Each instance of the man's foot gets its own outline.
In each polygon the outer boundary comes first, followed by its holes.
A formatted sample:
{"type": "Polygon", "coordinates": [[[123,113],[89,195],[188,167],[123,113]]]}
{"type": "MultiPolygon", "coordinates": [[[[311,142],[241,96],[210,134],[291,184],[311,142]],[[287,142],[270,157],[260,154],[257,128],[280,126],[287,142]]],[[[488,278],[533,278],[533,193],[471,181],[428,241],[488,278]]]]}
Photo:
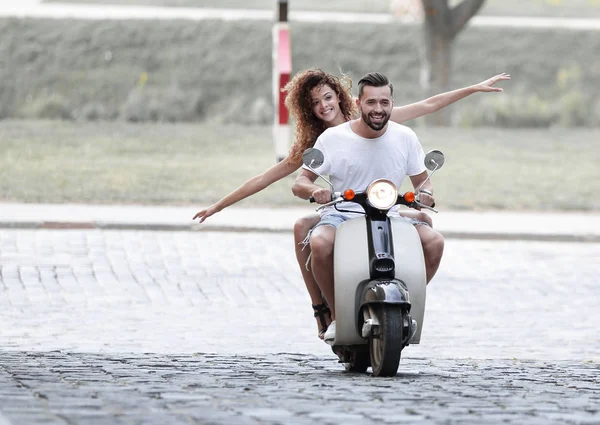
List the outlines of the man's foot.
{"type": "Polygon", "coordinates": [[[318,335],[320,339],[323,339],[326,331],[328,327],[331,322],[331,312],[328,306],[324,303],[317,305],[312,305],[314,312],[314,317],[317,318],[318,328],[318,335]]]}
{"type": "Polygon", "coordinates": [[[327,330],[324,335],[324,339],[327,344],[332,345],[334,344],[336,332],[336,323],[334,319],[329,325],[327,330]]]}

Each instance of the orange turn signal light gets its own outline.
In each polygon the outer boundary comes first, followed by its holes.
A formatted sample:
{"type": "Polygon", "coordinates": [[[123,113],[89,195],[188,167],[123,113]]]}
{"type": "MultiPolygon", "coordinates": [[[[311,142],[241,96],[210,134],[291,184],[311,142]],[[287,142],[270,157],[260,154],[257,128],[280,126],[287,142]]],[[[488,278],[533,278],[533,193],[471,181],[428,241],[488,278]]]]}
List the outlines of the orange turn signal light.
{"type": "Polygon", "coordinates": [[[347,189],[349,190],[344,191],[343,195],[345,200],[349,200],[347,201],[353,200],[355,196],[355,192],[351,189],[347,189]]]}
{"type": "Polygon", "coordinates": [[[405,201],[411,203],[415,201],[415,196],[414,192],[406,192],[403,196],[405,201]]]}

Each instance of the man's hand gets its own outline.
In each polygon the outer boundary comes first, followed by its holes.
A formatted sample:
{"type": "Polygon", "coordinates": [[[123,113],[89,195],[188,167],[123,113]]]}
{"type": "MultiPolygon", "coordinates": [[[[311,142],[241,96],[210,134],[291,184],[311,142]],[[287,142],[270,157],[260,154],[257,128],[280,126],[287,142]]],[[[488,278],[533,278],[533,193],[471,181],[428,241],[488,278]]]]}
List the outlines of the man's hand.
{"type": "Polygon", "coordinates": [[[475,85],[476,91],[487,92],[501,92],[504,90],[499,87],[493,87],[498,81],[505,80],[510,80],[511,76],[505,73],[501,73],[490,78],[480,83],[475,85]]]}
{"type": "Polygon", "coordinates": [[[311,194],[311,196],[316,200],[314,201],[320,204],[325,204],[331,201],[332,199],[332,193],[330,189],[322,188],[321,188],[314,190],[311,194]]]}
{"type": "Polygon", "coordinates": [[[431,195],[426,194],[421,192],[419,196],[419,202],[422,204],[430,207],[434,205],[435,201],[435,198],[431,195]]]}
{"type": "Polygon", "coordinates": [[[418,194],[418,201],[422,204],[431,207],[435,204],[435,199],[432,192],[428,190],[424,189],[421,189],[418,194]]]}

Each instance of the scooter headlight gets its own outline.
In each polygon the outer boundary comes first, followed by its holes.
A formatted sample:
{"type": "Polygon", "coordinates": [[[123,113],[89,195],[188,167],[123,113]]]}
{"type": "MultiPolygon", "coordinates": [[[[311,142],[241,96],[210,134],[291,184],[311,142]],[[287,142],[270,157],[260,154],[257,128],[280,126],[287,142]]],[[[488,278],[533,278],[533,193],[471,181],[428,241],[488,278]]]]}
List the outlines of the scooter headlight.
{"type": "Polygon", "coordinates": [[[389,209],[396,204],[398,195],[396,188],[390,180],[380,179],[371,183],[367,189],[367,198],[373,207],[383,210],[389,209]]]}

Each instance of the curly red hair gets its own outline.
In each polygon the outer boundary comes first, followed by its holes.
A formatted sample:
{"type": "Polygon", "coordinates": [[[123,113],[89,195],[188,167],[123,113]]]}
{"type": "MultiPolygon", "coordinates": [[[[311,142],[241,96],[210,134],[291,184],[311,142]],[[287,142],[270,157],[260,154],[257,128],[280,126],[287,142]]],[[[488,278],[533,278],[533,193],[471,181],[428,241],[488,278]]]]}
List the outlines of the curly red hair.
{"type": "Polygon", "coordinates": [[[349,77],[344,75],[340,78],[316,68],[311,68],[299,72],[282,90],[287,93],[285,101],[286,106],[295,120],[295,140],[290,150],[289,157],[291,161],[301,163],[302,152],[306,149],[313,146],[317,138],[326,128],[325,123],[314,115],[312,106],[311,91],[326,84],[335,91],[340,101],[340,109],[346,121],[358,116],[358,109],[351,95],[351,89],[352,83],[349,77]]]}

